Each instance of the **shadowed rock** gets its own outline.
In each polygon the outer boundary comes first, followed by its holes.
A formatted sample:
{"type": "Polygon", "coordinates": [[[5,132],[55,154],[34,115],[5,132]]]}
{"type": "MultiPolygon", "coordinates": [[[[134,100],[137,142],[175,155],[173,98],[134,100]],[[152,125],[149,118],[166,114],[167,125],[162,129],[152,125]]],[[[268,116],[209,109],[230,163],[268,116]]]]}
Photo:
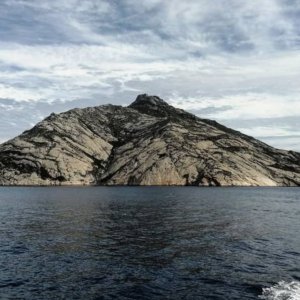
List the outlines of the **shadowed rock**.
{"type": "Polygon", "coordinates": [[[82,109],[75,109],[59,114],[52,114],[30,130],[0,146],[0,185],[73,185],[77,184],[94,185],[179,185],[214,186],[238,185],[271,186],[300,186],[300,153],[275,149],[258,140],[226,127],[212,120],[201,119],[187,112],[173,107],[158,97],[142,94],[128,107],[108,105],[82,109]]]}

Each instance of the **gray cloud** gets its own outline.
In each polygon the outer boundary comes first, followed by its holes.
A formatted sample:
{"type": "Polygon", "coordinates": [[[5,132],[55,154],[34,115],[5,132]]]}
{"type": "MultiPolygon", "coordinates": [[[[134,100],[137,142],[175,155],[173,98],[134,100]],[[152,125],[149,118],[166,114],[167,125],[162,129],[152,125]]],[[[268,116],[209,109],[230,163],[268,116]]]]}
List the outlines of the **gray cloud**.
{"type": "Polygon", "coordinates": [[[300,35],[300,0],[265,0],[255,1],[221,0],[216,4],[210,0],[167,1],[163,0],[124,0],[120,1],[90,0],[3,0],[0,4],[0,122],[1,127],[0,140],[13,137],[53,111],[58,112],[72,108],[108,103],[127,104],[134,99],[137,93],[146,92],[159,95],[171,103],[204,117],[212,118],[265,140],[278,147],[300,149],[300,139],[297,143],[300,114],[300,90],[298,80],[300,73],[299,39],[300,35]],[[293,140],[287,144],[287,137],[293,140]]]}

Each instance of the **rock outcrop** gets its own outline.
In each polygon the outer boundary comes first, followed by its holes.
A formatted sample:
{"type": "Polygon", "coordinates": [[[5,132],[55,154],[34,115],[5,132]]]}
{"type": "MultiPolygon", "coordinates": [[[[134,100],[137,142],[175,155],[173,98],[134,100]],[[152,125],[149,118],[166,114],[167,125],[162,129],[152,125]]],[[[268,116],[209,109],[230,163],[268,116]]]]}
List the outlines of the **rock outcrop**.
{"type": "Polygon", "coordinates": [[[300,153],[275,149],[258,140],[226,127],[212,120],[202,119],[182,110],[172,107],[157,96],[138,95],[134,102],[127,107],[110,105],[81,109],[75,109],[59,114],[52,114],[30,130],[0,146],[0,185],[183,185],[206,186],[300,186],[300,153]]]}

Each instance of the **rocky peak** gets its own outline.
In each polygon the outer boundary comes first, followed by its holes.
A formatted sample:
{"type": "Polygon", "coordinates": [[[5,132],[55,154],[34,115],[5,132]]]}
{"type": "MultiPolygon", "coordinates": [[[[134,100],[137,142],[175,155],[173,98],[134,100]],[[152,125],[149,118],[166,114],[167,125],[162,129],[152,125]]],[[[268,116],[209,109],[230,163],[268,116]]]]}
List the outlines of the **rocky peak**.
{"type": "Polygon", "coordinates": [[[152,96],[145,94],[140,94],[142,95],[138,95],[135,101],[128,106],[142,113],[159,117],[166,117],[171,115],[175,113],[176,111],[177,110],[162,99],[157,96],[152,96]]]}
{"type": "Polygon", "coordinates": [[[130,107],[143,106],[170,106],[165,101],[157,96],[153,95],[143,94],[139,94],[141,95],[138,95],[135,101],[131,104],[130,103],[130,107]]]}

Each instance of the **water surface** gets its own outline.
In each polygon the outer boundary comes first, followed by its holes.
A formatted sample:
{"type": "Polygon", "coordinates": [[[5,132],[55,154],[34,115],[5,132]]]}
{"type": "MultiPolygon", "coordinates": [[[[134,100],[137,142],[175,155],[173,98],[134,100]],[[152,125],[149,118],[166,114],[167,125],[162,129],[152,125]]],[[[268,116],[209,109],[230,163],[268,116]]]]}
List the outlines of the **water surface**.
{"type": "Polygon", "coordinates": [[[227,299],[300,299],[300,188],[207,188],[185,187],[78,187],[20,188],[2,187],[0,191],[0,299],[7,299],[227,299]]]}

